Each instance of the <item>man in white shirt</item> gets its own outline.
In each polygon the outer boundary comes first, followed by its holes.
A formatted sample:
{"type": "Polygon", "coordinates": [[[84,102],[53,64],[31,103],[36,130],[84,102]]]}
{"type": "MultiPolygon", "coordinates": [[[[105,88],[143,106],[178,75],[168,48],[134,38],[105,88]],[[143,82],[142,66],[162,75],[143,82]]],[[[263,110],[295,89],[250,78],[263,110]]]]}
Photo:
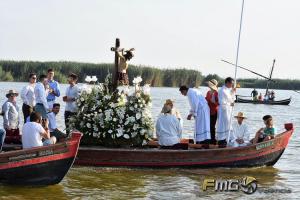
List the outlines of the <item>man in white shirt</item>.
{"type": "Polygon", "coordinates": [[[27,148],[31,148],[35,147],[51,145],[56,143],[56,138],[54,137],[50,137],[50,134],[48,126],[48,120],[44,120],[44,124],[45,128],[41,125],[42,119],[40,113],[34,112],[30,114],[30,122],[25,123],[23,127],[22,134],[22,144],[24,149],[27,148]]]}
{"type": "Polygon", "coordinates": [[[76,115],[77,111],[76,99],[79,95],[79,89],[77,85],[76,85],[78,78],[78,77],[76,74],[72,73],[68,76],[68,81],[69,85],[66,90],[66,96],[63,97],[63,101],[66,102],[64,117],[65,115],[65,123],[67,134],[70,133],[69,122],[70,117],[76,115]]]}
{"type": "Polygon", "coordinates": [[[48,83],[47,76],[45,75],[40,75],[39,80],[39,81],[36,85],[34,90],[36,101],[35,112],[37,112],[41,114],[43,119],[47,119],[47,113],[51,111],[49,108],[47,101],[48,89],[48,83]]]}
{"type": "Polygon", "coordinates": [[[50,136],[55,136],[57,139],[58,142],[60,139],[67,137],[66,136],[63,132],[58,129],[56,121],[56,115],[59,113],[60,109],[60,104],[58,103],[54,103],[53,105],[52,112],[51,112],[47,114],[48,116],[49,124],[50,136]]]}
{"type": "Polygon", "coordinates": [[[195,140],[197,144],[203,144],[207,149],[210,142],[211,137],[210,130],[210,112],[208,104],[206,100],[202,94],[197,90],[192,88],[188,88],[185,86],[181,86],[179,90],[180,90],[181,94],[188,97],[189,102],[190,106],[190,113],[187,118],[187,120],[191,120],[193,116],[195,119],[195,140]]]}
{"type": "Polygon", "coordinates": [[[244,123],[243,122],[246,118],[242,112],[239,112],[237,116],[234,117],[237,119],[237,122],[233,123],[233,128],[231,132],[230,145],[234,147],[238,147],[245,146],[249,144],[250,144],[250,133],[249,133],[247,125],[244,123]]]}
{"type": "Polygon", "coordinates": [[[217,142],[220,148],[221,147],[226,147],[227,143],[227,139],[230,131],[231,129],[230,121],[232,109],[234,105],[235,97],[235,93],[236,89],[232,87],[234,87],[234,80],[230,77],[229,77],[225,79],[225,85],[219,90],[218,95],[219,103],[218,114],[217,127],[216,131],[217,135],[217,142]]]}
{"type": "Polygon", "coordinates": [[[156,123],[156,133],[158,140],[159,145],[163,148],[175,148],[180,146],[180,142],[182,131],[179,120],[171,113],[172,109],[169,105],[164,105],[162,112],[163,113],[158,119],[156,123]]]}
{"type": "Polygon", "coordinates": [[[24,123],[26,123],[27,116],[28,118],[33,111],[33,107],[34,108],[36,103],[35,102],[35,97],[34,90],[36,82],[37,77],[35,73],[31,73],[29,76],[29,84],[26,86],[24,86],[21,92],[21,97],[23,101],[22,112],[23,110],[24,119],[24,123]]]}

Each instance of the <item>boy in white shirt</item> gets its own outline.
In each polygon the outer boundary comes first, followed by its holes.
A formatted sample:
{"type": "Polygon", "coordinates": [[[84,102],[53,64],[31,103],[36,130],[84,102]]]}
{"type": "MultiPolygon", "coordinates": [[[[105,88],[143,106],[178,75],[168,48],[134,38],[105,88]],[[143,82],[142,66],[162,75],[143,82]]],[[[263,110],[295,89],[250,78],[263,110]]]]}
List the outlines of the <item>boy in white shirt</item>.
{"type": "Polygon", "coordinates": [[[51,112],[47,114],[49,122],[50,137],[51,136],[55,136],[59,142],[60,139],[67,137],[66,136],[63,132],[58,129],[56,121],[56,115],[59,113],[60,109],[60,104],[58,103],[54,103],[53,105],[52,112],[51,112]]]}

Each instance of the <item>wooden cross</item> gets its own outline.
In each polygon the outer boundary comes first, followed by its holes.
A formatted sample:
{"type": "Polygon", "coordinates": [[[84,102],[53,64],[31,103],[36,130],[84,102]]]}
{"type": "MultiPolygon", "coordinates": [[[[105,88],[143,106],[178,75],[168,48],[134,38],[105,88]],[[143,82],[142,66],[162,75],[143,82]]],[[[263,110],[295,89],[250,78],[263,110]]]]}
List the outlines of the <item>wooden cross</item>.
{"type": "Polygon", "coordinates": [[[120,46],[120,39],[118,38],[116,38],[115,45],[115,47],[112,47],[111,50],[114,51],[115,51],[115,57],[113,74],[112,79],[113,77],[113,91],[115,91],[117,89],[119,81],[118,80],[118,71],[119,61],[118,52],[117,52],[120,46]]]}

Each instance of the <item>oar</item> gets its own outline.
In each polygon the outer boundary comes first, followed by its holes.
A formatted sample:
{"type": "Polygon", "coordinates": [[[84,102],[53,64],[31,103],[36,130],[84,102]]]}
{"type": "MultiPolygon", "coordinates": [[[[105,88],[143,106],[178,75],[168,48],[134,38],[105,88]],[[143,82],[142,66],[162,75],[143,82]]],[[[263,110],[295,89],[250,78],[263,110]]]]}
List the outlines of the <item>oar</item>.
{"type": "MultiPolygon", "coordinates": [[[[256,72],[241,66],[236,66],[239,68],[243,69],[259,76],[270,81],[276,82],[274,81],[276,80],[270,79],[270,78],[256,72]]],[[[225,60],[221,59],[221,61],[231,65],[235,66],[235,64],[225,60]]]]}

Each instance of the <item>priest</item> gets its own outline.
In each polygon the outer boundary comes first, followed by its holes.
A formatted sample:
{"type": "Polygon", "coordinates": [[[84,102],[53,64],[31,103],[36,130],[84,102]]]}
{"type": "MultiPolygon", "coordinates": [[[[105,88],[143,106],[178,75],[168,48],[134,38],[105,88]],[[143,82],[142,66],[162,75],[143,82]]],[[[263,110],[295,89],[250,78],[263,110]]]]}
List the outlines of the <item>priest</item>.
{"type": "Polygon", "coordinates": [[[188,88],[185,86],[181,86],[179,90],[180,90],[181,94],[188,97],[189,102],[190,106],[190,113],[187,118],[187,120],[191,120],[193,116],[195,119],[195,138],[196,144],[203,144],[208,147],[211,138],[210,131],[210,112],[207,101],[206,100],[198,90],[192,88],[188,88]]]}
{"type": "Polygon", "coordinates": [[[220,89],[218,93],[219,105],[218,111],[217,130],[216,129],[217,137],[217,142],[220,148],[221,147],[226,147],[227,143],[228,134],[230,133],[231,127],[230,121],[232,109],[234,105],[235,96],[235,92],[236,90],[234,87],[234,82],[233,78],[229,77],[225,79],[225,85],[220,89]]]}

